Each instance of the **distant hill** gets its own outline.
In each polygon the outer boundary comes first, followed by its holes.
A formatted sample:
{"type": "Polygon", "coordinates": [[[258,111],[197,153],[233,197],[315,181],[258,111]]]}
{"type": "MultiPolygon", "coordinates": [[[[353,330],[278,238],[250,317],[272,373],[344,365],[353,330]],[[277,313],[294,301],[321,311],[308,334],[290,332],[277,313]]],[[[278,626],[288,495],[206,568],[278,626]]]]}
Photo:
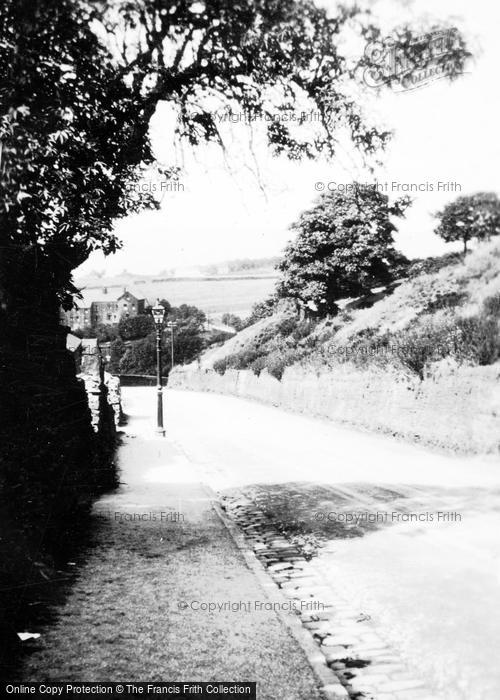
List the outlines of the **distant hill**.
{"type": "Polygon", "coordinates": [[[142,275],[127,271],[111,276],[98,271],[76,278],[76,286],[82,291],[83,299],[79,304],[88,305],[92,301],[117,297],[125,288],[139,298],[144,298],[153,303],[159,298],[164,298],[176,306],[184,303],[194,305],[201,309],[214,320],[219,320],[223,313],[233,313],[243,317],[248,316],[253,305],[267,298],[273,291],[278,277],[275,266],[279,260],[278,256],[255,259],[237,259],[210,265],[165,269],[154,275],[142,275]]]}
{"type": "Polygon", "coordinates": [[[254,259],[242,258],[206,265],[185,266],[160,270],[157,274],[149,275],[139,274],[125,270],[116,275],[105,275],[104,271],[95,271],[83,276],[77,276],[76,280],[79,285],[91,286],[106,285],[110,286],[133,283],[137,281],[143,282],[150,280],[176,279],[188,277],[192,278],[209,277],[244,276],[249,275],[254,276],[277,277],[276,266],[280,259],[276,256],[254,259]]]}
{"type": "Polygon", "coordinates": [[[223,262],[212,265],[203,266],[199,268],[202,274],[213,275],[227,275],[252,273],[253,274],[275,274],[275,268],[280,259],[276,256],[256,259],[237,259],[223,262]]]}
{"type": "Polygon", "coordinates": [[[145,298],[153,304],[157,298],[165,298],[174,306],[185,304],[194,305],[201,309],[213,320],[219,320],[223,313],[233,313],[241,317],[248,316],[253,305],[265,299],[273,292],[277,280],[276,276],[231,275],[216,277],[153,278],[134,276],[125,279],[121,276],[97,279],[88,277],[77,281],[77,285],[81,290],[84,299],[79,303],[84,306],[94,301],[117,297],[125,288],[139,298],[145,298]]]}

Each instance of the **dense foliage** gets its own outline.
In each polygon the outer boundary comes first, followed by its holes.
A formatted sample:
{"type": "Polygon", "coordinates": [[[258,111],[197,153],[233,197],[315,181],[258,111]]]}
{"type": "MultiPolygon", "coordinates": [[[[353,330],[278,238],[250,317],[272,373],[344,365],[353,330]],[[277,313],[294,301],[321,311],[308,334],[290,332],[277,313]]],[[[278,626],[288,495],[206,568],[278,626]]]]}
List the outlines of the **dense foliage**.
{"type": "Polygon", "coordinates": [[[257,374],[264,370],[279,380],[287,366],[300,364],[312,371],[336,368],[341,364],[355,365],[360,368],[390,369],[417,375],[424,382],[433,363],[474,366],[494,364],[500,360],[500,247],[496,241],[478,247],[465,258],[460,254],[449,254],[426,261],[417,261],[407,278],[376,295],[372,294],[350,303],[335,318],[315,319],[302,319],[298,313],[282,305],[273,315],[242,337],[237,350],[224,356],[219,353],[213,368],[222,374],[228,369],[250,369],[257,374]]]}
{"type": "MultiPolygon", "coordinates": [[[[351,95],[349,84],[355,80],[357,66],[342,55],[343,37],[350,30],[370,41],[380,35],[371,14],[340,5],[330,14],[310,0],[257,0],[202,2],[159,0],[91,2],[87,0],[5,0],[0,9],[0,101],[1,178],[3,195],[0,205],[2,245],[8,247],[13,264],[24,249],[37,251],[37,271],[46,270],[44,286],[67,307],[75,290],[71,283],[71,271],[96,248],[110,254],[119,244],[112,230],[114,220],[130,212],[158,205],[150,193],[138,193],[134,186],[153,161],[148,134],[149,123],[160,102],[167,101],[176,111],[178,136],[194,146],[207,140],[223,145],[215,112],[219,108],[239,109],[250,115],[271,116],[281,110],[315,108],[321,117],[319,134],[276,119],[263,120],[271,147],[294,158],[336,152],[339,129],[348,134],[360,152],[373,153],[388,140],[389,134],[370,124],[351,95]]],[[[1,268],[0,289],[8,297],[10,285],[7,271],[1,268]]],[[[172,162],[161,169],[164,177],[174,174],[172,162]]],[[[406,31],[405,41],[411,51],[411,30],[406,31]]],[[[466,49],[458,47],[456,59],[459,63],[466,49]]],[[[422,48],[415,47],[422,63],[422,48]]]]}
{"type": "Polygon", "coordinates": [[[282,276],[278,288],[278,296],[295,299],[301,307],[322,316],[336,313],[338,309],[336,302],[347,297],[355,297],[369,293],[372,288],[390,283],[400,271],[406,260],[394,247],[393,235],[396,229],[391,217],[402,216],[409,202],[405,197],[390,205],[387,195],[373,189],[360,186],[347,193],[331,192],[322,195],[313,208],[303,213],[297,222],[292,225],[292,231],[296,233],[296,238],[286,247],[283,259],[278,266],[282,276]]]}
{"type": "MultiPolygon", "coordinates": [[[[154,375],[156,371],[156,331],[151,314],[145,314],[122,320],[118,326],[118,337],[111,343],[110,350],[111,357],[108,369],[116,374],[154,375]]],[[[161,303],[167,311],[164,321],[174,323],[173,342],[174,364],[180,364],[192,361],[205,346],[203,326],[206,320],[205,314],[197,307],[184,304],[174,308],[164,299],[161,303]]],[[[168,375],[172,365],[172,331],[165,325],[162,331],[162,367],[164,376],[168,375]]]]}
{"type": "Polygon", "coordinates": [[[221,320],[223,324],[228,326],[232,328],[238,332],[244,327],[244,321],[240,317],[235,314],[230,313],[226,313],[222,315],[221,320]]]}
{"type": "Polygon", "coordinates": [[[272,295],[271,297],[253,305],[250,315],[245,321],[245,326],[251,325],[259,321],[272,315],[276,309],[278,302],[276,295],[272,295]]]}
{"type": "Polygon", "coordinates": [[[440,221],[435,232],[447,242],[462,241],[464,246],[464,252],[467,252],[467,245],[470,240],[475,239],[479,241],[489,240],[492,236],[500,234],[500,201],[497,195],[491,192],[480,192],[472,195],[458,197],[455,201],[448,204],[442,210],[436,214],[440,221]]]}
{"type": "Polygon", "coordinates": [[[109,53],[91,29],[91,13],[80,4],[64,0],[59,2],[18,0],[4,2],[1,11],[0,65],[2,77],[0,91],[3,108],[0,118],[2,200],[0,206],[2,244],[7,246],[9,267],[1,265],[0,286],[9,307],[16,303],[12,295],[12,275],[22,272],[22,259],[32,251],[36,252],[30,285],[43,294],[32,299],[38,308],[44,308],[47,297],[68,307],[71,302],[71,272],[97,247],[110,254],[119,245],[112,231],[113,221],[145,205],[154,206],[153,200],[145,196],[140,202],[130,186],[139,178],[141,166],[152,161],[142,103],[122,79],[109,53]]]}
{"type": "Polygon", "coordinates": [[[154,322],[151,314],[140,314],[131,318],[123,317],[118,324],[118,335],[123,340],[135,340],[143,338],[154,331],[154,322]]]}
{"type": "Polygon", "coordinates": [[[350,320],[348,315],[341,319],[339,325],[330,331],[324,329],[319,333],[315,333],[315,324],[310,321],[301,321],[298,316],[287,317],[250,340],[236,353],[230,354],[214,362],[214,370],[222,374],[229,369],[251,369],[257,376],[264,370],[280,381],[286,367],[303,363],[308,367],[320,365],[334,367],[339,364],[349,363],[359,367],[393,367],[413,373],[423,380],[427,369],[434,362],[445,359],[451,360],[459,364],[478,365],[490,365],[500,360],[500,295],[487,297],[478,313],[464,317],[456,313],[455,309],[466,300],[466,296],[456,295],[430,304],[417,322],[404,330],[380,333],[369,330],[361,331],[345,342],[336,343],[335,333],[350,320]],[[448,313],[444,315],[435,315],[438,309],[446,309],[448,313]]]}
{"type": "Polygon", "coordinates": [[[75,335],[81,338],[96,338],[100,344],[113,341],[118,337],[118,324],[107,324],[101,323],[95,326],[86,326],[70,331],[75,335]]]}

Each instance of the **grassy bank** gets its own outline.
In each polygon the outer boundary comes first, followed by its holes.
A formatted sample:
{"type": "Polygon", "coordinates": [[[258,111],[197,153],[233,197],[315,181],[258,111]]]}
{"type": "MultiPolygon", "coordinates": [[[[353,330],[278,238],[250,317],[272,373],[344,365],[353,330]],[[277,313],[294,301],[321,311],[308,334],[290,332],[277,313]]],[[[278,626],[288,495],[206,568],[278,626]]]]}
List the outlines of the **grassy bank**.
{"type": "Polygon", "coordinates": [[[222,374],[228,369],[250,369],[257,375],[265,369],[277,379],[281,379],[285,367],[299,364],[311,368],[330,368],[347,363],[359,367],[389,367],[413,374],[424,380],[428,369],[432,364],[445,360],[458,365],[481,366],[495,363],[500,357],[500,243],[496,241],[482,245],[464,258],[454,255],[416,264],[409,270],[408,277],[393,288],[375,293],[369,298],[344,301],[342,312],[338,316],[322,320],[301,320],[293,310],[285,305],[273,316],[259,322],[202,359],[202,363],[222,374]]]}

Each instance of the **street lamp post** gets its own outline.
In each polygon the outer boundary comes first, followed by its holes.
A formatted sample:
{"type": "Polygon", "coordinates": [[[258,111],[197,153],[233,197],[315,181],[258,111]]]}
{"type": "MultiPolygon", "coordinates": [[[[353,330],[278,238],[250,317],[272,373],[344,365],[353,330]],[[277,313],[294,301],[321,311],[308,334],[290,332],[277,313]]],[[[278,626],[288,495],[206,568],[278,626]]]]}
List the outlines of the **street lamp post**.
{"type": "Polygon", "coordinates": [[[159,298],[156,305],[152,309],[152,313],[156,329],[156,343],[157,365],[157,431],[160,435],[165,436],[165,431],[163,425],[163,403],[162,380],[161,351],[161,335],[164,321],[165,309],[160,303],[159,298]]]}

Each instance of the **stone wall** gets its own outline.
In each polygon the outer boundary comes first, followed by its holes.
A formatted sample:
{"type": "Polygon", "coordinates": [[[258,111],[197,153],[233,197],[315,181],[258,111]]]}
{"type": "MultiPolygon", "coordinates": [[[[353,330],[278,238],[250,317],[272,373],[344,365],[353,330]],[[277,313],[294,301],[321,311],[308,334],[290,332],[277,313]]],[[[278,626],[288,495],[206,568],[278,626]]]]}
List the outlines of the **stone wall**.
{"type": "Polygon", "coordinates": [[[104,431],[113,434],[121,422],[122,418],[120,379],[116,376],[104,371],[103,361],[100,348],[96,339],[82,339],[81,344],[81,351],[79,361],[79,372],[77,376],[84,382],[91,414],[92,427],[95,432],[104,431]],[[108,415],[112,417],[111,426],[106,426],[108,415]]]}
{"type": "MultiPolygon", "coordinates": [[[[91,414],[92,426],[95,432],[98,432],[101,419],[102,398],[101,393],[101,379],[99,374],[80,373],[79,378],[84,382],[91,414]]],[[[106,372],[104,375],[104,381],[106,389],[106,402],[113,410],[115,428],[119,426],[122,416],[121,401],[120,382],[119,378],[106,372]]]]}
{"type": "Polygon", "coordinates": [[[347,363],[332,370],[316,371],[296,366],[287,368],[280,382],[265,371],[258,376],[247,370],[227,370],[224,375],[192,365],[174,370],[169,377],[169,387],[175,388],[217,392],[256,400],[306,414],[330,419],[360,428],[387,433],[432,446],[465,453],[497,453],[500,448],[500,363],[482,367],[459,367],[444,363],[433,366],[423,381],[414,375],[389,370],[357,369],[347,363]]]}
{"type": "Polygon", "coordinates": [[[104,375],[108,393],[107,397],[108,403],[114,411],[115,426],[117,427],[121,424],[123,416],[121,401],[121,385],[119,377],[105,372],[104,375]]]}

